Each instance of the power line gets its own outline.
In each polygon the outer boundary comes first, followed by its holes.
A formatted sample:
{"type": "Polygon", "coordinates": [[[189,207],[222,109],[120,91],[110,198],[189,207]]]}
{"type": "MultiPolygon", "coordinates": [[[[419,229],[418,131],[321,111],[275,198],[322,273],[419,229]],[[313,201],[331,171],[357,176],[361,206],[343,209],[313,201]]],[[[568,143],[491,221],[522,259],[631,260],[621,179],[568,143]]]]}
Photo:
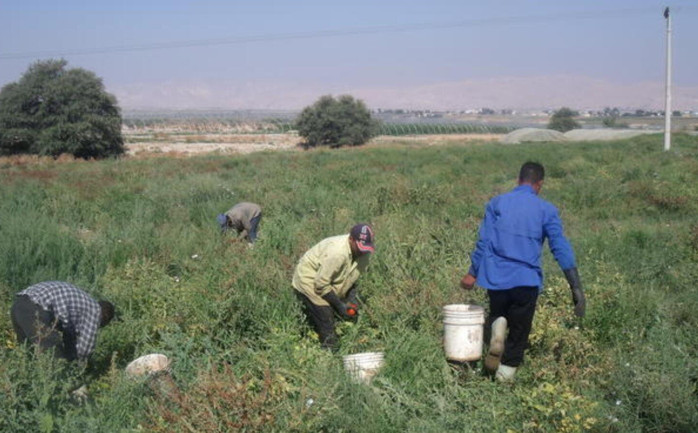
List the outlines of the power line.
{"type": "MultiPolygon", "coordinates": [[[[391,33],[469,27],[499,26],[605,18],[626,17],[630,15],[638,15],[656,13],[656,8],[651,7],[595,11],[587,11],[567,13],[510,17],[501,17],[461,20],[457,21],[407,24],[403,25],[390,25],[314,31],[233,37],[210,39],[188,40],[94,48],[61,50],[52,50],[12,53],[0,53],[0,60],[40,57],[54,57],[133,52],[195,47],[242,44],[250,43],[321,38],[330,37],[391,33]]],[[[674,9],[679,11],[697,9],[696,7],[688,6],[674,9]]]]}

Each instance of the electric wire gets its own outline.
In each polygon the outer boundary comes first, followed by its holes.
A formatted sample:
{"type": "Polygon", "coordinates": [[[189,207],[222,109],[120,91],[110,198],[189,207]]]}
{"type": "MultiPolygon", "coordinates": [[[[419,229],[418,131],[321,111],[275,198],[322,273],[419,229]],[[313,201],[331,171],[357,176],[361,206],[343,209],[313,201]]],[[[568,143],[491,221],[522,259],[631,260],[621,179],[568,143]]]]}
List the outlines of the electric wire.
{"type": "MultiPolygon", "coordinates": [[[[11,53],[0,53],[0,60],[19,59],[38,57],[56,57],[135,52],[195,47],[242,44],[262,42],[281,41],[346,36],[382,34],[471,27],[520,25],[566,21],[627,17],[631,15],[642,15],[657,12],[655,7],[644,7],[610,10],[592,11],[508,17],[475,18],[456,21],[373,26],[300,32],[283,33],[207,39],[187,40],[81,49],[51,50],[11,53]]],[[[672,10],[672,12],[698,10],[698,8],[689,6],[681,6],[672,10]]]]}

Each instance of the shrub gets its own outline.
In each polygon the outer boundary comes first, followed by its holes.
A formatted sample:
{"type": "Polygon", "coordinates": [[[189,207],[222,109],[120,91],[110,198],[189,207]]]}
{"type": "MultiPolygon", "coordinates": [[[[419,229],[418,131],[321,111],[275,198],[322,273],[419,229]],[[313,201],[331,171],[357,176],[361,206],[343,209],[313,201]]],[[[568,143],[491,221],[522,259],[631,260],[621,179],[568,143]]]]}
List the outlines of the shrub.
{"type": "Polygon", "coordinates": [[[151,420],[152,424],[148,427],[149,431],[158,432],[185,431],[258,431],[275,422],[274,408],[283,394],[279,389],[280,385],[273,382],[268,371],[263,379],[258,379],[250,377],[238,378],[227,364],[219,371],[215,368],[203,373],[195,385],[185,392],[181,392],[174,385],[168,388],[170,394],[160,395],[156,403],[152,406],[151,420]]]}
{"type": "Polygon", "coordinates": [[[305,138],[308,146],[327,145],[331,147],[338,147],[346,145],[354,146],[363,144],[376,135],[378,128],[378,123],[374,120],[363,102],[355,99],[349,95],[343,95],[336,99],[329,95],[323,96],[311,106],[306,107],[301,113],[296,123],[296,128],[301,136],[305,138]]]}
{"type": "Polygon", "coordinates": [[[123,141],[121,134],[121,116],[115,97],[105,91],[102,81],[93,73],[80,68],[66,69],[66,60],[47,60],[32,64],[18,82],[7,84],[0,92],[0,140],[0,154],[20,154],[25,153],[57,156],[63,153],[68,153],[81,158],[96,158],[118,155],[124,152],[123,141]]]}
{"type": "Polygon", "coordinates": [[[606,127],[612,128],[616,126],[617,118],[618,117],[607,117],[602,120],[602,124],[606,127]]]}
{"type": "Polygon", "coordinates": [[[548,125],[548,128],[562,132],[566,132],[573,129],[581,127],[573,118],[579,114],[567,107],[562,107],[553,114],[548,125]]]}
{"type": "Polygon", "coordinates": [[[0,402],[0,431],[7,432],[31,431],[40,432],[54,432],[56,424],[61,423],[71,405],[70,392],[79,387],[79,379],[75,367],[64,362],[57,362],[49,355],[32,349],[4,351],[0,355],[0,387],[4,395],[0,402]]]}
{"type": "Polygon", "coordinates": [[[611,117],[606,117],[602,120],[602,124],[606,127],[611,128],[628,128],[629,126],[627,123],[623,122],[618,122],[618,116],[609,116],[611,117]]]}

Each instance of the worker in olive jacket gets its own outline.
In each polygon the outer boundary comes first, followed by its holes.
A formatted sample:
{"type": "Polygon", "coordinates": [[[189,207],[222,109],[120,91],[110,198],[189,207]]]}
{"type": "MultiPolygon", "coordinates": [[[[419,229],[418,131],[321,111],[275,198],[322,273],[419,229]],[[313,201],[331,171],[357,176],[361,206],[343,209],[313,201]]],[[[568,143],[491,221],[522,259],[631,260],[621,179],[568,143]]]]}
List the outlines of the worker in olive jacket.
{"type": "Polygon", "coordinates": [[[373,230],[367,224],[358,224],[353,227],[349,233],[324,239],[307,251],[300,260],[295,270],[292,285],[303,304],[309,321],[316,330],[323,348],[336,349],[338,340],[335,331],[335,314],[345,320],[354,318],[358,315],[357,299],[357,280],[367,267],[371,253],[375,251],[373,230]]]}

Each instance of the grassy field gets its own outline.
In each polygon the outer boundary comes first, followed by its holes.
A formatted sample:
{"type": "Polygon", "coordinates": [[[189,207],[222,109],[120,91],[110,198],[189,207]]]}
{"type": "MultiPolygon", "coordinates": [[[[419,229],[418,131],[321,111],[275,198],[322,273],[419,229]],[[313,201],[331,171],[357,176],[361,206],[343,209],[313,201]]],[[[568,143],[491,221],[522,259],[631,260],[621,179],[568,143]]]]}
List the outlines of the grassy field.
{"type": "Polygon", "coordinates": [[[396,146],[298,152],[265,152],[244,156],[207,156],[90,162],[0,160],[0,354],[0,432],[225,432],[229,431],[326,432],[693,432],[698,424],[698,219],[698,137],[675,136],[672,152],[662,152],[662,136],[644,136],[625,142],[504,146],[492,143],[432,147],[396,146]],[[587,318],[574,320],[568,287],[550,254],[545,254],[546,289],[539,302],[527,359],[514,386],[502,386],[469,369],[447,364],[442,351],[441,307],[449,302],[487,302],[482,290],[467,295],[455,287],[466,269],[486,200],[513,187],[519,165],[529,158],[545,164],[547,177],[542,196],[558,205],[575,252],[588,300],[587,318]],[[378,245],[367,275],[361,279],[363,305],[359,322],[340,325],[342,347],[337,355],[323,351],[303,321],[289,282],[295,263],[305,250],[324,237],[347,232],[355,222],[372,222],[378,245]],[[103,329],[86,372],[16,348],[7,312],[14,293],[32,283],[50,279],[67,280],[116,303],[124,319],[103,329]],[[263,204],[260,241],[252,248],[220,236],[214,216],[242,199],[263,204]],[[123,377],[123,367],[134,357],[153,352],[166,353],[173,361],[174,388],[167,395],[154,385],[123,377]],[[353,384],[342,370],[341,355],[370,350],[385,350],[386,366],[370,387],[353,384]],[[74,402],[68,392],[86,381],[91,395],[86,403],[74,402]]]}

